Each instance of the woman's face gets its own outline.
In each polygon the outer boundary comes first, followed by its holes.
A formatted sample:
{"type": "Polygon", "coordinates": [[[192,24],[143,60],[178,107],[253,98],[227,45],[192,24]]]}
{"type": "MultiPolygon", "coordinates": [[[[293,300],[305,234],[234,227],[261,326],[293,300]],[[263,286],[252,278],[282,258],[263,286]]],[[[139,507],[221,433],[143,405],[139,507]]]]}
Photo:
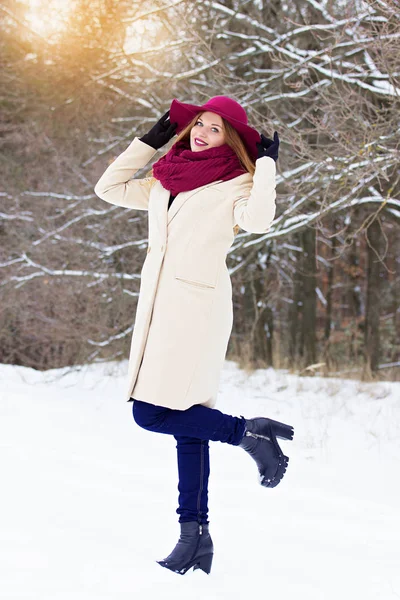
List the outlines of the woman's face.
{"type": "Polygon", "coordinates": [[[222,118],[218,115],[212,112],[207,111],[207,112],[202,113],[191,130],[190,135],[190,147],[193,152],[199,152],[207,148],[220,146],[225,143],[225,135],[224,135],[222,118]],[[206,144],[201,144],[202,141],[206,144]]]}

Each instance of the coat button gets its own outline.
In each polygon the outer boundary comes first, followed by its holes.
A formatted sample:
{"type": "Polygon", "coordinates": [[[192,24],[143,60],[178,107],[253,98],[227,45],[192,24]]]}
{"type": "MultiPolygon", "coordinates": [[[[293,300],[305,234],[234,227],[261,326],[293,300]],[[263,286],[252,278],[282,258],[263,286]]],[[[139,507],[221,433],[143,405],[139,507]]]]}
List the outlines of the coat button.
{"type": "Polygon", "coordinates": [[[151,249],[150,245],[147,250],[147,255],[150,251],[151,249]]]}

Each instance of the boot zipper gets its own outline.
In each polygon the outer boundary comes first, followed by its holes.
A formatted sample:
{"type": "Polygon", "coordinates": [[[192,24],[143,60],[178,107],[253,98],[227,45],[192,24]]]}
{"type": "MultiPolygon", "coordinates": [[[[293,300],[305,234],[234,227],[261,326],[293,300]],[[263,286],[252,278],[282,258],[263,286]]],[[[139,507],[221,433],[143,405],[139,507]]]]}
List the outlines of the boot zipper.
{"type": "Polygon", "coordinates": [[[256,434],[249,431],[246,431],[245,435],[251,437],[255,438],[256,439],[265,439],[271,442],[271,439],[267,436],[262,435],[260,434],[256,434]]]}

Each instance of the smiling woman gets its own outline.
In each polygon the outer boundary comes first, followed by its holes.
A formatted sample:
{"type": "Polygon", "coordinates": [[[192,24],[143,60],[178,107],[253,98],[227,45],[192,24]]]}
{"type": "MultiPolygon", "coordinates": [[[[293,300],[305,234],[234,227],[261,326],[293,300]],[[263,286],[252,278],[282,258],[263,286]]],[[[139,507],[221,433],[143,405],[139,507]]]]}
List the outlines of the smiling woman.
{"type": "MultiPolygon", "coordinates": [[[[128,208],[148,211],[149,238],[147,255],[140,273],[140,289],[132,335],[127,377],[126,399],[132,403],[135,423],[146,430],[175,437],[177,447],[180,538],[171,553],[157,563],[173,572],[183,574],[193,567],[210,574],[214,550],[208,518],[209,441],[216,441],[242,447],[257,464],[260,484],[267,488],[275,488],[284,476],[288,462],[276,439],[292,440],[293,427],[265,417],[246,418],[229,415],[214,408],[217,401],[220,377],[233,324],[232,284],[225,258],[234,240],[235,225],[251,233],[266,233],[272,224],[276,208],[276,160],[279,142],[278,133],[270,140],[249,125],[245,109],[235,99],[225,96],[215,96],[202,105],[184,103],[174,98],[169,109],[147,133],[135,139],[108,167],[94,188],[95,193],[106,202],[128,208]],[[155,153],[169,143],[177,135],[169,150],[152,165],[153,185],[134,176],[153,159],[155,153]]],[[[154,471],[164,468],[161,455],[154,471]]]]}

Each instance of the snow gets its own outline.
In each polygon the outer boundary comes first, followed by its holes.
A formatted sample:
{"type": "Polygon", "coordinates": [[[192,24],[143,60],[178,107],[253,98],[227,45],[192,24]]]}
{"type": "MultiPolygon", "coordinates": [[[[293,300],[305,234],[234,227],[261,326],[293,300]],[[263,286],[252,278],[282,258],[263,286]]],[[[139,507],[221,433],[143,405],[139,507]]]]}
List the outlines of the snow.
{"type": "Polygon", "coordinates": [[[325,306],[327,305],[327,301],[322,292],[320,288],[318,287],[315,288],[316,294],[317,296],[323,305],[325,306]]]}
{"type": "Polygon", "coordinates": [[[368,384],[343,379],[303,378],[267,368],[248,375],[228,360],[223,371],[217,408],[231,414],[250,416],[267,415],[295,426],[295,440],[281,443],[290,458],[289,469],[277,489],[261,488],[254,461],[239,448],[211,442],[210,529],[216,550],[211,575],[190,571],[183,577],[160,567],[155,561],[167,556],[178,539],[176,450],[174,438],[144,431],[133,422],[130,403],[124,401],[127,361],[86,366],[74,370],[60,369],[43,373],[22,367],[0,364],[0,468],[2,473],[0,504],[0,597],[4,600],[171,599],[218,600],[262,597],[295,600],[397,600],[400,595],[399,547],[400,535],[400,485],[398,476],[400,463],[400,383],[386,382],[368,384]]]}

